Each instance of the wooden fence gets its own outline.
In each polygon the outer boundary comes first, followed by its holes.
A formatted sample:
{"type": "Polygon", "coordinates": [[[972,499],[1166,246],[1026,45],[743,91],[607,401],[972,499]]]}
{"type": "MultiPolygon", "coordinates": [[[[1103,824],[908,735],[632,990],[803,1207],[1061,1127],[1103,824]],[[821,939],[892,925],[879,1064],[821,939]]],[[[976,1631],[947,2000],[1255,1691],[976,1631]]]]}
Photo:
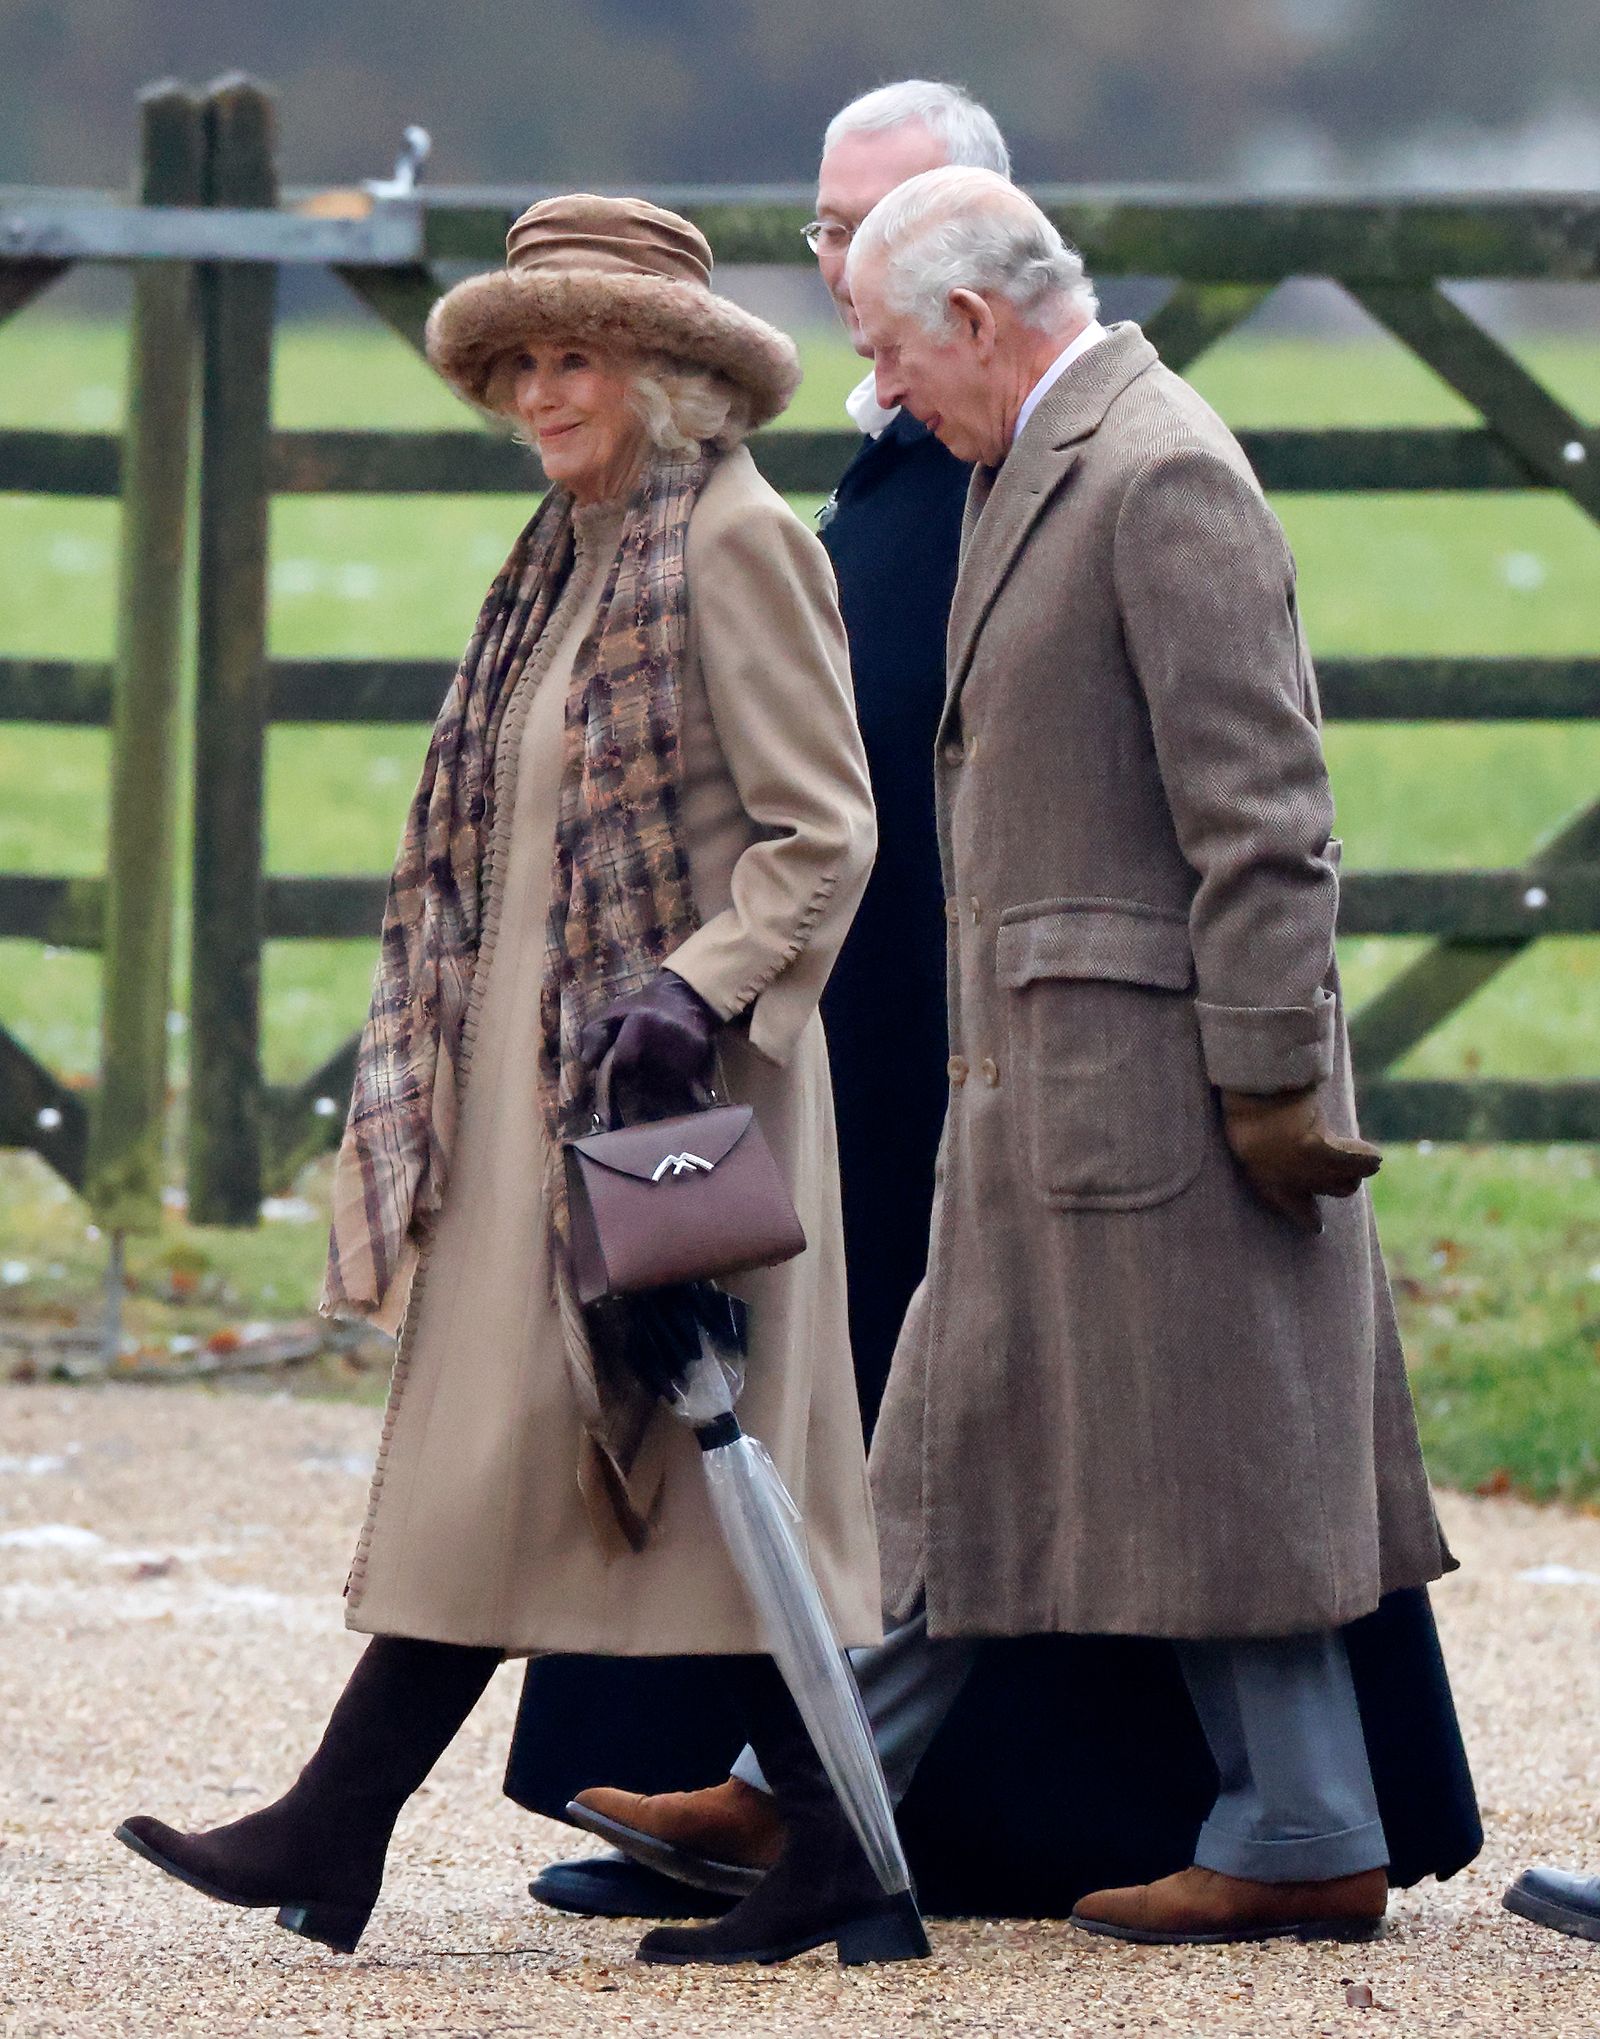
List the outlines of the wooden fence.
{"type": "MultiPolygon", "coordinates": [[[[383,878],[267,876],[262,859],[262,765],[272,724],[429,721],[448,677],[437,660],[269,660],[266,651],[268,513],[274,494],[528,493],[528,454],[487,432],[273,431],[269,407],[276,273],[284,265],[325,266],[413,349],[444,279],[436,265],[499,263],[508,222],[536,194],[430,193],[378,201],[364,219],[315,218],[279,205],[269,96],[237,78],[198,96],[165,86],[146,94],[136,205],[25,197],[0,206],[0,318],[21,310],[77,261],[133,265],[130,398],[125,436],[0,430],[0,491],[122,498],[121,593],[110,665],[0,658],[0,720],[110,725],[110,859],[104,880],[0,875],[0,934],[101,950],[105,981],[102,1075],[86,1100],[0,1029],[0,1143],[35,1147],[116,1227],[152,1223],[159,1201],[166,1086],[186,510],[198,506],[188,1181],[191,1215],[204,1222],[253,1224],[263,1195],[338,1136],[351,1077],[355,1038],[297,1084],[268,1086],[260,1064],[260,959],[264,939],[374,938],[383,878]]],[[[1469,428],[1245,431],[1243,444],[1269,491],[1559,491],[1600,521],[1600,433],[1576,418],[1440,287],[1442,279],[1600,280],[1600,197],[1295,202],[1050,190],[1037,194],[1097,275],[1164,275],[1176,286],[1146,330],[1179,370],[1249,317],[1288,276],[1330,277],[1472,405],[1482,422],[1469,428]]],[[[1600,1082],[1412,1081],[1389,1073],[1407,1052],[1542,935],[1600,934],[1600,799],[1509,870],[1356,872],[1343,881],[1343,934],[1432,937],[1430,946],[1352,1019],[1365,1129],[1386,1140],[1600,1141],[1600,1082]]],[[[1364,721],[1576,720],[1600,716],[1600,656],[1581,658],[1322,658],[1318,667],[1328,717],[1364,721]]],[[[659,191],[704,228],[721,263],[804,262],[805,192],[659,191]]],[[[752,442],[759,465],[785,491],[825,492],[850,456],[852,434],[773,429],[752,442]]]]}

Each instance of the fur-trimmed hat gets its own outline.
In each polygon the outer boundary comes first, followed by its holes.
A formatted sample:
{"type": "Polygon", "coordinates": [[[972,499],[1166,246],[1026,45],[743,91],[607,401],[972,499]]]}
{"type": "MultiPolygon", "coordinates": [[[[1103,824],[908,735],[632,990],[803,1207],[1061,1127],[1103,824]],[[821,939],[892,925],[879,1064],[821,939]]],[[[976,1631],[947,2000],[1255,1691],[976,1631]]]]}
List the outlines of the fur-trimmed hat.
{"type": "Polygon", "coordinates": [[[609,351],[661,354],[713,370],[735,384],[746,397],[754,428],[783,411],[801,379],[797,351],[789,337],[711,290],[712,254],[704,235],[686,219],[642,200],[579,194],[540,201],[523,214],[508,231],[506,268],[463,281],[433,305],[426,332],[428,358],[442,375],[479,408],[497,409],[492,379],[496,362],[534,336],[590,342],[609,351]]]}

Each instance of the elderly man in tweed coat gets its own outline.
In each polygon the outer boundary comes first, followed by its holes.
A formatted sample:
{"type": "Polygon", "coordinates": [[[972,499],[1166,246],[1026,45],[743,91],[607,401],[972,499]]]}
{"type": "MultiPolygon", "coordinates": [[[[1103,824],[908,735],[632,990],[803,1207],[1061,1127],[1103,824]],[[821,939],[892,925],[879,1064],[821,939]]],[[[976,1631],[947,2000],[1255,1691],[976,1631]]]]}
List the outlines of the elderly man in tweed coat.
{"type": "Polygon", "coordinates": [[[1087,1929],[1145,1941],[1371,1931],[1385,1912],[1387,1851],[1339,1626],[1449,1568],[1424,1471],[1365,1179],[1379,1159],[1359,1138],[1333,951],[1339,863],[1312,676],[1287,544],[1234,438],[1132,324],[1101,329],[1081,262],[1027,197],[982,170],[935,170],[904,183],[869,215],[850,252],[849,287],[875,355],[879,400],[918,415],[959,458],[975,461],[936,763],[949,930],[950,1095],[928,1272],[897,1351],[872,1457],[889,1607],[922,1643],[930,1695],[949,1695],[974,1637],[1060,1631],[1171,1637],[1221,1778],[1191,1869],[1149,1885],[1091,1894],[1073,1915],[1087,1929]]]}

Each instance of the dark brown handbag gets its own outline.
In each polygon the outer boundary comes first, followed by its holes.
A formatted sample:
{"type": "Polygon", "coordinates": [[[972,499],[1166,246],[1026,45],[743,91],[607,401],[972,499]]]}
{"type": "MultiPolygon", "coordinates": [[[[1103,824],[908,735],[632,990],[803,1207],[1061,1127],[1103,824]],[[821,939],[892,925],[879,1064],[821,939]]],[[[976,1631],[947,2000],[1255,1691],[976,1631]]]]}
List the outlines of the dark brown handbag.
{"type": "Polygon", "coordinates": [[[714,1103],[699,1112],[596,1132],[564,1143],[570,1213],[572,1269],[577,1295],[585,1305],[610,1297],[777,1265],[803,1252],[807,1241],[787,1188],[750,1106],[714,1103]]]}

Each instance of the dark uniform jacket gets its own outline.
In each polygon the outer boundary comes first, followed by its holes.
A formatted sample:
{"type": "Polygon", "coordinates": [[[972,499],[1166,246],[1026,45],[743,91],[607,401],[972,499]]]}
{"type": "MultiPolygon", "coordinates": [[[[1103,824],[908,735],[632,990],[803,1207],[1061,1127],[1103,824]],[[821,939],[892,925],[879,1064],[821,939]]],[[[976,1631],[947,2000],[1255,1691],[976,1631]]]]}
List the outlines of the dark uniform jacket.
{"type": "Polygon", "coordinates": [[[906,1308],[926,1268],[935,1157],[946,1108],[945,930],[931,762],[945,688],[945,641],[969,470],[903,411],[874,439],[865,440],[821,517],[823,541],[834,563],[879,823],[880,855],[823,1000],[838,1124],[852,1343],[864,1417],[870,1432],[906,1308]]]}

